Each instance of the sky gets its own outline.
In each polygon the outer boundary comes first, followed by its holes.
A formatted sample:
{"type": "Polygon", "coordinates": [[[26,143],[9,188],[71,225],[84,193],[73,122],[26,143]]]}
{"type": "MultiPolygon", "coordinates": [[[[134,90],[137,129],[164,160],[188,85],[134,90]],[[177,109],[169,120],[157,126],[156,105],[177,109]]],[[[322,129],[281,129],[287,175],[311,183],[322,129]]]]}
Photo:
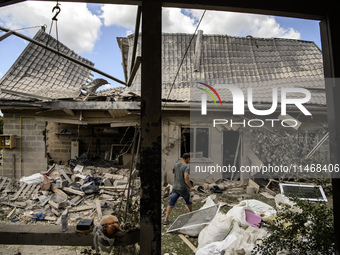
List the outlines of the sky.
{"type": "MultiPolygon", "coordinates": [[[[95,63],[94,67],[124,81],[121,55],[116,38],[126,36],[134,32],[137,9],[137,6],[98,4],[74,3],[67,3],[61,2],[60,7],[61,11],[58,16],[58,37],[60,41],[81,56],[95,63]]],[[[233,36],[245,36],[250,35],[254,37],[273,38],[287,38],[313,41],[321,48],[319,21],[251,14],[211,11],[207,11],[200,25],[199,29],[204,31],[204,34],[225,34],[233,36]]],[[[53,15],[52,10],[56,3],[51,2],[27,1],[20,3],[0,8],[0,26],[14,30],[24,28],[35,27],[16,31],[31,37],[35,36],[40,26],[47,25],[46,32],[49,33],[53,15]]],[[[188,33],[193,34],[204,10],[199,10],[172,8],[162,8],[162,31],[169,33],[188,33]]],[[[27,45],[27,41],[13,35],[0,42],[0,78],[6,73],[27,45]]],[[[105,78],[109,84],[103,87],[107,88],[121,86],[121,84],[93,72],[95,78],[105,78]]],[[[54,21],[50,34],[55,37],[56,26],[54,21]]],[[[0,35],[4,34],[0,30],[0,35]]]]}

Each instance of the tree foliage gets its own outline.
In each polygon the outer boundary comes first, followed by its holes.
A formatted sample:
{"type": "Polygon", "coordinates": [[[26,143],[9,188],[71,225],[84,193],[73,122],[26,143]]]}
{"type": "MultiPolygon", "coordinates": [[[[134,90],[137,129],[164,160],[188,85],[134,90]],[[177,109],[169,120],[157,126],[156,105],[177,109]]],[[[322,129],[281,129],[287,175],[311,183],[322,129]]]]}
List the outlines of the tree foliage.
{"type": "Polygon", "coordinates": [[[317,255],[321,255],[334,254],[335,250],[334,238],[333,215],[333,210],[327,207],[326,203],[322,202],[313,202],[295,199],[296,206],[301,209],[298,212],[294,211],[287,207],[279,211],[273,223],[263,222],[261,227],[267,227],[270,233],[270,236],[260,241],[253,249],[252,254],[273,255],[280,251],[285,251],[291,254],[300,255],[304,254],[317,255]]]}

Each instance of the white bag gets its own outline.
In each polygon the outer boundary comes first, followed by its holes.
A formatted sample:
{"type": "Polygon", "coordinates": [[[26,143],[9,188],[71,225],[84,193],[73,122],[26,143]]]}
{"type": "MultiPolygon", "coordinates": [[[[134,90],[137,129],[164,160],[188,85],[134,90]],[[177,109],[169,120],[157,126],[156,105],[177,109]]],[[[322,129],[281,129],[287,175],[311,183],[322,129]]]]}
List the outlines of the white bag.
{"type": "Polygon", "coordinates": [[[227,216],[226,214],[219,212],[213,219],[208,226],[207,226],[199,233],[198,240],[198,244],[199,244],[198,248],[201,248],[205,246],[210,243],[215,242],[221,241],[225,239],[229,233],[232,227],[232,222],[233,218],[231,216],[227,216]]]}
{"type": "Polygon", "coordinates": [[[30,176],[26,177],[22,177],[20,180],[20,182],[23,182],[29,184],[38,184],[43,182],[43,175],[39,173],[35,173],[37,174],[34,174],[30,176]]]}

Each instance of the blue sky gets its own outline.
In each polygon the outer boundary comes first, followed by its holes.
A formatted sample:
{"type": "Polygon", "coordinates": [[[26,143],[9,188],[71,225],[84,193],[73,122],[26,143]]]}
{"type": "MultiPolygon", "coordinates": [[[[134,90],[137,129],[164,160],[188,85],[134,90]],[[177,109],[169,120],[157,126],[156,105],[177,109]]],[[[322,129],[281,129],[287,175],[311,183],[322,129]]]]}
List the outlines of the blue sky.
{"type": "MultiPolygon", "coordinates": [[[[59,40],[83,57],[95,63],[95,67],[119,79],[124,80],[123,70],[121,64],[121,56],[116,37],[123,37],[133,32],[137,8],[136,6],[113,5],[70,3],[61,3],[61,11],[58,17],[59,40]]],[[[321,48],[319,25],[318,21],[248,14],[207,11],[202,21],[200,28],[207,34],[226,34],[234,36],[275,37],[298,39],[313,41],[321,48]]],[[[52,14],[52,8],[57,3],[49,2],[30,1],[0,8],[0,26],[13,29],[36,26],[47,25],[47,33],[50,29],[52,14]]],[[[176,33],[194,33],[197,22],[204,11],[201,10],[186,10],[174,8],[163,8],[163,32],[176,33]]],[[[12,35],[8,38],[0,42],[0,78],[4,75],[28,43],[23,40],[12,35]]],[[[95,78],[105,78],[109,84],[106,88],[120,86],[118,83],[94,73],[95,78]]],[[[39,28],[18,31],[32,38],[39,28]]],[[[55,29],[53,26],[52,35],[55,29]]]]}

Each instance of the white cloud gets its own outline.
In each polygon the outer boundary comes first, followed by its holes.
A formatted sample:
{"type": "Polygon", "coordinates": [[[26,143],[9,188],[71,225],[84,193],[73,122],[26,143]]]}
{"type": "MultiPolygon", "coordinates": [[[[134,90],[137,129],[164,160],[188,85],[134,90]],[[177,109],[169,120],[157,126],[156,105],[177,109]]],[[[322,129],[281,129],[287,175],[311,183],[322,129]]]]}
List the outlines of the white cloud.
{"type": "Polygon", "coordinates": [[[0,71],[0,79],[3,75],[0,71]]]}
{"type": "Polygon", "coordinates": [[[181,12],[181,9],[175,8],[163,8],[162,16],[162,26],[163,32],[172,33],[193,33],[195,30],[195,19],[190,17],[186,15],[181,12]]]}
{"type": "MultiPolygon", "coordinates": [[[[271,16],[225,12],[211,11],[207,11],[204,17],[199,29],[203,30],[205,34],[226,34],[234,36],[244,36],[251,35],[255,37],[276,37],[298,39],[300,38],[300,33],[292,28],[284,28],[271,16]]],[[[193,33],[200,18],[203,12],[202,10],[194,10],[174,8],[163,8],[162,15],[162,26],[163,32],[174,33],[193,33]]],[[[104,19],[104,25],[109,26],[114,25],[126,28],[129,32],[133,31],[135,24],[137,6],[117,5],[102,5],[102,14],[100,17],[104,19]]]]}
{"type": "Polygon", "coordinates": [[[137,8],[137,6],[125,5],[112,5],[106,4],[101,7],[102,13],[100,16],[104,21],[104,25],[107,26],[115,25],[117,26],[121,26],[128,29],[134,29],[136,20],[137,8]]]}
{"type": "MultiPolygon", "coordinates": [[[[274,17],[270,16],[250,14],[246,14],[227,12],[207,11],[204,17],[200,26],[200,29],[204,31],[204,33],[215,34],[226,34],[234,36],[244,36],[251,35],[255,37],[276,37],[296,39],[300,39],[300,33],[292,28],[285,29],[276,21],[274,17]]],[[[198,20],[202,16],[203,11],[199,10],[191,10],[192,15],[198,20]]]]}
{"type": "MultiPolygon", "coordinates": [[[[92,14],[88,9],[85,3],[66,3],[64,2],[60,4],[61,11],[58,17],[58,36],[60,41],[77,52],[91,52],[98,37],[99,39],[101,23],[100,18],[92,14]]],[[[48,2],[28,1],[0,8],[0,24],[5,27],[12,29],[34,26],[45,25],[49,26],[45,32],[49,33],[53,15],[52,10],[56,3],[48,2]]],[[[54,23],[51,34],[55,37],[55,25],[54,23]]],[[[32,37],[36,31],[35,29],[34,32],[29,32],[32,37]]]]}

